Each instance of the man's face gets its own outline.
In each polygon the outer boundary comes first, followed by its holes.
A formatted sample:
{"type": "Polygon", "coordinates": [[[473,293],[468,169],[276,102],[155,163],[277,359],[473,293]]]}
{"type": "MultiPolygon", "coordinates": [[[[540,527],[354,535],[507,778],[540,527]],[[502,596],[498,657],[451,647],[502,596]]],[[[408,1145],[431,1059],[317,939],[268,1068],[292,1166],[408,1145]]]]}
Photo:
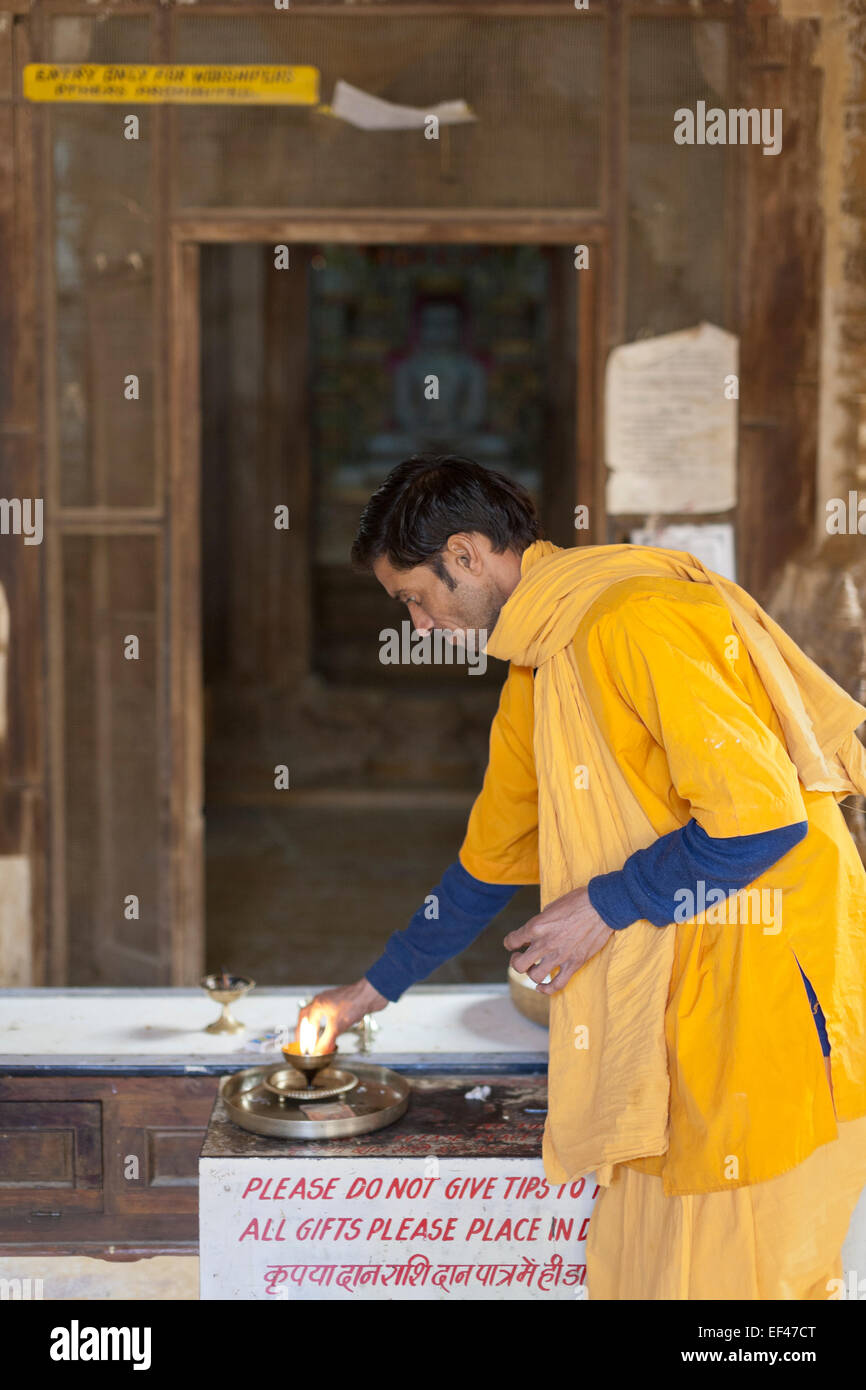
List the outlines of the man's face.
{"type": "Polygon", "coordinates": [[[482,645],[495,626],[501,608],[520,577],[520,560],[512,551],[508,556],[495,555],[486,537],[474,534],[466,536],[452,536],[442,557],[443,564],[453,586],[441,578],[430,565],[424,564],[409,570],[396,570],[385,555],[373,561],[373,572],[390,596],[407,605],[414,627],[427,633],[437,629],[449,632],[455,642],[466,645],[468,633],[473,632],[470,642],[482,645]]]}

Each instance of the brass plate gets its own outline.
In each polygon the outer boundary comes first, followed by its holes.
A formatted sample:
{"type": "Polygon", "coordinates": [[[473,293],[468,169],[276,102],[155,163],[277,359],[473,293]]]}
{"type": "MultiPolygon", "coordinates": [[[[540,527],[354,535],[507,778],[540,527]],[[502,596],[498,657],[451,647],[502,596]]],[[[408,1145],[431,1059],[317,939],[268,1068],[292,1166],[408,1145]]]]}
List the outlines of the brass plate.
{"type": "Polygon", "coordinates": [[[409,1104],[411,1089],[407,1080],[389,1069],[372,1064],[353,1064],[351,1070],[358,1079],[358,1085],[342,1098],[342,1103],[352,1111],[352,1115],[328,1119],[311,1119],[300,1108],[301,1102],[285,1101],[265,1088],[264,1081],[274,1069],[272,1063],[224,1077],[220,1084],[220,1093],[232,1122],[250,1132],[271,1137],[314,1140],[346,1137],[371,1132],[390,1125],[404,1114],[409,1104]]]}
{"type": "Polygon", "coordinates": [[[350,1072],[332,1068],[321,1070],[312,1077],[310,1086],[305,1085],[305,1076],[293,1067],[276,1067],[263,1081],[264,1088],[284,1101],[312,1102],[335,1098],[353,1090],[358,1084],[358,1078],[350,1072]]]}

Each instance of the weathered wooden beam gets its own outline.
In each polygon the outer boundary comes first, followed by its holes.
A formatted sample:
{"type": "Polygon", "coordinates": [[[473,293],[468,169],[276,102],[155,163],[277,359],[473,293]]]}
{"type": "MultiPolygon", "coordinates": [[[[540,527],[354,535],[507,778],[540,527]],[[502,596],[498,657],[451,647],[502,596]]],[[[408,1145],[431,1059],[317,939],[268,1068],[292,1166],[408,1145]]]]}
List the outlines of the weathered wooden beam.
{"type": "MultiPolygon", "coordinates": [[[[0,984],[43,983],[45,963],[45,884],[46,880],[43,628],[44,545],[27,543],[24,535],[0,535],[0,580],[8,617],[2,721],[4,732],[0,761],[0,896],[3,902],[0,951],[0,984]]],[[[0,492],[5,499],[28,499],[33,515],[39,507],[45,529],[38,351],[40,342],[36,262],[37,218],[33,111],[15,103],[17,67],[31,56],[28,27],[15,17],[24,10],[6,4],[0,12],[0,260],[3,282],[0,312],[0,492]]]]}
{"type": "Polygon", "coordinates": [[[505,244],[573,244],[577,242],[602,242],[607,236],[607,227],[596,212],[543,213],[507,212],[464,212],[436,210],[393,211],[386,209],[305,209],[299,212],[262,208],[230,209],[187,209],[171,221],[171,234],[174,240],[196,242],[311,242],[322,241],[369,244],[423,243],[434,242],[505,244]]]}
{"type": "Polygon", "coordinates": [[[738,512],[739,570],[743,584],[759,598],[765,597],[786,559],[811,538],[817,455],[818,363],[820,319],[822,224],[818,179],[821,73],[811,65],[820,32],[813,20],[786,25],[778,17],[749,20],[741,102],[748,106],[783,110],[783,145],[781,155],[766,159],[760,146],[745,146],[738,152],[745,165],[743,242],[740,264],[740,478],[738,512]],[[765,65],[766,58],[785,61],[783,68],[765,65]]]}

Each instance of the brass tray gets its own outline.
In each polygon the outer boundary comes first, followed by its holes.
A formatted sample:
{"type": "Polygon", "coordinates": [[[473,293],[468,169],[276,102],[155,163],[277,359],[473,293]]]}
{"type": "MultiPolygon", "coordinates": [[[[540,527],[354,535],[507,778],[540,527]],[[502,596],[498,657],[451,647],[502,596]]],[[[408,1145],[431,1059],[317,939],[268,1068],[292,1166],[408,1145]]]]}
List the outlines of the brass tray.
{"type": "Polygon", "coordinates": [[[271,1137],[314,1140],[345,1137],[371,1132],[390,1125],[402,1116],[408,1107],[411,1091],[408,1080],[384,1067],[366,1063],[352,1064],[349,1069],[358,1079],[358,1086],[338,1099],[354,1113],[333,1118],[310,1119],[300,1108],[302,1102],[287,1102],[265,1088],[264,1082],[271,1072],[285,1069],[285,1063],[269,1063],[222,1078],[219,1090],[231,1122],[250,1132],[271,1137]]]}

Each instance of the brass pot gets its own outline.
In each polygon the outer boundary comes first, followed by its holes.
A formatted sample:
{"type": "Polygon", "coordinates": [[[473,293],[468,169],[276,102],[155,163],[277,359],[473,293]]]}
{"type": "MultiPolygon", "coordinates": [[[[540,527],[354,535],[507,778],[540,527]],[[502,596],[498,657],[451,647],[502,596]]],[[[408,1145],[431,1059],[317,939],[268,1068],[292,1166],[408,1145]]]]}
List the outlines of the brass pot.
{"type": "Polygon", "coordinates": [[[549,996],[538,993],[533,982],[525,974],[521,974],[508,966],[508,984],[513,1003],[521,1014],[532,1021],[545,1027],[549,1027],[549,1013],[550,1001],[549,996]]]}

